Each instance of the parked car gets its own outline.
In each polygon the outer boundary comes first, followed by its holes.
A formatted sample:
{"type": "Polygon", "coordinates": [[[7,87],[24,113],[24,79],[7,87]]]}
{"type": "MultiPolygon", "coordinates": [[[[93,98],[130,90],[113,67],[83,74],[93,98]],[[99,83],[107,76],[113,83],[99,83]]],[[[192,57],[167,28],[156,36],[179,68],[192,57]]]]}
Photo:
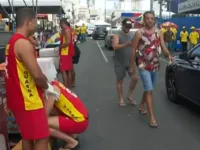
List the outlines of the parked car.
{"type": "Polygon", "coordinates": [[[104,41],[105,43],[105,47],[106,47],[110,50],[112,50],[112,41],[113,35],[118,33],[120,30],[121,29],[115,28],[111,28],[113,29],[109,29],[106,34],[104,41]]]}
{"type": "MultiPolygon", "coordinates": [[[[113,35],[117,34],[121,29],[121,27],[115,27],[117,28],[113,28],[109,30],[108,31],[106,35],[104,40],[105,42],[105,47],[106,47],[110,50],[112,50],[112,41],[113,35]]],[[[134,34],[136,34],[134,33],[138,30],[136,29],[131,29],[130,32],[134,34]]]]}
{"type": "Polygon", "coordinates": [[[106,27],[104,26],[98,26],[97,28],[96,26],[92,35],[92,38],[95,40],[100,39],[104,39],[105,37],[106,32],[104,31],[106,31],[106,27]]]}
{"type": "Polygon", "coordinates": [[[183,53],[178,56],[175,56],[174,59],[173,63],[168,65],[166,68],[165,78],[165,82],[168,99],[173,102],[177,102],[181,100],[179,97],[183,97],[190,101],[191,101],[199,105],[200,105],[200,94],[199,90],[200,84],[200,45],[197,45],[197,46],[188,51],[183,53]]]}
{"type": "Polygon", "coordinates": [[[93,30],[94,32],[95,26],[93,25],[88,25],[87,28],[87,34],[88,36],[92,36],[93,30]]]}

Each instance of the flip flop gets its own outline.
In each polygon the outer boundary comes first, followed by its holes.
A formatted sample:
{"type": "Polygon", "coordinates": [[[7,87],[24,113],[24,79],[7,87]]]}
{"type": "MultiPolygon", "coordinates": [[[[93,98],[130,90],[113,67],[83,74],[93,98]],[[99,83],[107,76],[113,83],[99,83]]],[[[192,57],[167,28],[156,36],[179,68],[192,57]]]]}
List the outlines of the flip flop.
{"type": "Polygon", "coordinates": [[[153,123],[149,123],[149,126],[152,128],[157,128],[158,126],[157,122],[153,123]]]}
{"type": "Polygon", "coordinates": [[[145,115],[147,115],[147,111],[146,110],[142,110],[141,107],[139,110],[140,114],[145,115]]]}
{"type": "Polygon", "coordinates": [[[127,98],[131,105],[135,106],[136,105],[137,105],[136,101],[128,97],[127,98]]]}
{"type": "Polygon", "coordinates": [[[67,147],[67,146],[63,148],[67,150],[69,149],[70,150],[78,150],[79,146],[80,148],[80,143],[79,143],[73,148],[67,147]]]}
{"type": "Polygon", "coordinates": [[[125,102],[119,102],[119,106],[122,107],[126,106],[125,102]]]}

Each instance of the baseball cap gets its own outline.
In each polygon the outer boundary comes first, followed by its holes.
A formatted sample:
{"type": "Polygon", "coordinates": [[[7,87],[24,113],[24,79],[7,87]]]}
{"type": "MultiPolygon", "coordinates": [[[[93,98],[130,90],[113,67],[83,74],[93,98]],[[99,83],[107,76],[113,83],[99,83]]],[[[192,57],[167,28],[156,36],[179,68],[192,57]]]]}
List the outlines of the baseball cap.
{"type": "Polygon", "coordinates": [[[131,23],[130,19],[126,18],[122,21],[122,26],[125,26],[127,28],[132,28],[132,21],[131,23]]]}

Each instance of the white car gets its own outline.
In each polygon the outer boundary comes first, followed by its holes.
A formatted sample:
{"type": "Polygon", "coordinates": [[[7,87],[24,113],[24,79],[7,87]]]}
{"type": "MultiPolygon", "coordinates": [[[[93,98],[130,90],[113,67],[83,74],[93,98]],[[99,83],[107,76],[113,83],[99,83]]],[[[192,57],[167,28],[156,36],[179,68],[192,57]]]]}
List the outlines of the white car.
{"type": "Polygon", "coordinates": [[[96,26],[88,25],[87,30],[87,35],[90,36],[93,34],[95,27],[96,26]]]}

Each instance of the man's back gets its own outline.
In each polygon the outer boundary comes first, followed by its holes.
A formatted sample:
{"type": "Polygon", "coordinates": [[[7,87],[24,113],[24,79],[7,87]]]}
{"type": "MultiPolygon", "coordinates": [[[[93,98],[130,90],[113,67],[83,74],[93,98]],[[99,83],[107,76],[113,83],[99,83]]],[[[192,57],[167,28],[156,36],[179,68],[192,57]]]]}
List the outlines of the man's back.
{"type": "MultiPolygon", "coordinates": [[[[127,46],[127,47],[122,48],[115,51],[115,64],[116,64],[120,63],[121,65],[128,66],[130,62],[130,58],[132,53],[132,48],[131,46],[127,46]]],[[[130,32],[126,34],[124,33],[121,32],[123,31],[119,31],[117,34],[119,39],[119,44],[123,44],[127,42],[127,41],[131,41],[133,38],[133,33],[130,32]]]]}

